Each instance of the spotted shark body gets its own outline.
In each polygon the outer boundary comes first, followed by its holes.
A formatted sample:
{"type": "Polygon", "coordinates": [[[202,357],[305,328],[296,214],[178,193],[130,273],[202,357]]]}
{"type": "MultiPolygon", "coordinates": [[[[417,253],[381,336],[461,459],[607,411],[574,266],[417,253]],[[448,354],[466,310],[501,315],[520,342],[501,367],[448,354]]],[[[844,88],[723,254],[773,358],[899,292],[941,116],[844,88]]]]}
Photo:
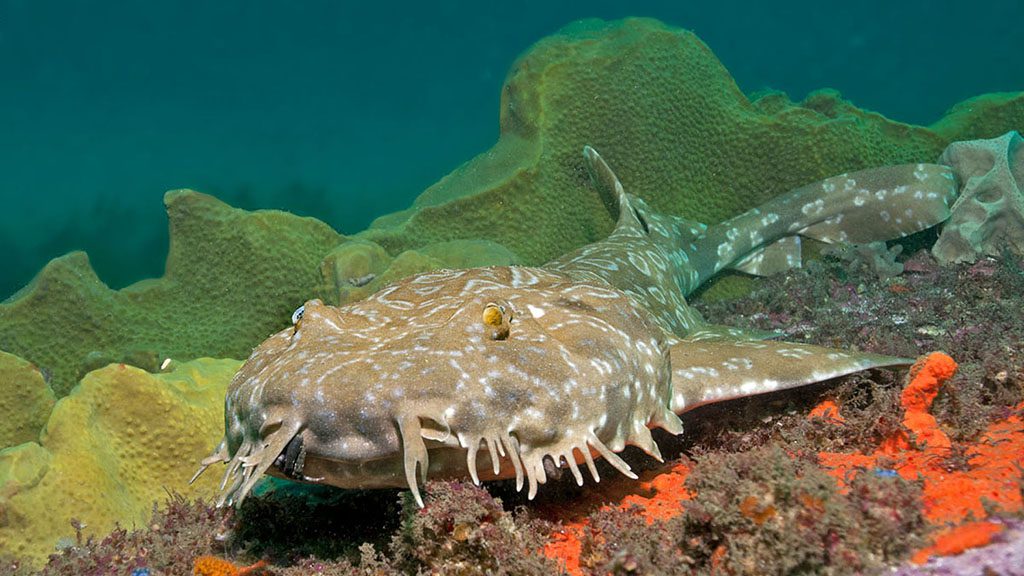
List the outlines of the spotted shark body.
{"type": "Polygon", "coordinates": [[[712,275],[728,267],[761,274],[799,265],[800,235],[828,242],[867,242],[901,237],[944,221],[957,191],[947,167],[923,164],[890,167],[839,176],[790,192],[752,211],[711,227],[653,212],[643,201],[627,193],[599,155],[588,147],[584,153],[598,188],[618,202],[619,220],[611,236],[540,267],[493,267],[423,273],[396,282],[363,301],[340,307],[307,301],[293,326],[277,333],[256,348],[229,385],[225,407],[225,438],[196,474],[217,462],[227,463],[219,504],[240,504],[263,473],[349,488],[408,487],[422,506],[419,488],[428,477],[486,480],[512,478],[532,498],[551,473],[566,467],[582,485],[582,465],[597,482],[596,458],[603,458],[624,475],[636,477],[617,452],[632,444],[661,459],[650,428],[682,433],[678,415],[699,405],[803,385],[870,368],[908,364],[909,360],[768,340],[732,329],[707,325],[684,298],[712,275]]]}

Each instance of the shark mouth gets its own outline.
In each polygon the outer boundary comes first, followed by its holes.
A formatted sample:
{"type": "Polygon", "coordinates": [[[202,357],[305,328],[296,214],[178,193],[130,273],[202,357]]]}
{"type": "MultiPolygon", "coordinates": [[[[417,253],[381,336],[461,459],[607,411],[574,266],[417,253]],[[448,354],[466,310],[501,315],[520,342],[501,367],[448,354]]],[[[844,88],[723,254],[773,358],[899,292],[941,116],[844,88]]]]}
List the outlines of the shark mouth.
{"type": "MultiPolygon", "coordinates": [[[[429,466],[429,451],[425,440],[457,442],[466,452],[466,465],[473,483],[480,485],[478,457],[482,449],[489,453],[492,473],[497,478],[501,472],[502,459],[508,458],[514,470],[517,492],[527,485],[529,500],[536,496],[539,485],[545,484],[549,476],[557,475],[562,467],[567,467],[578,485],[583,485],[584,476],[578,464],[584,463],[595,483],[601,480],[595,461],[595,455],[604,459],[619,472],[631,479],[637,478],[630,465],[623,460],[591,430],[581,434],[567,434],[559,442],[536,448],[523,445],[513,432],[505,431],[476,434],[452,433],[447,426],[440,432],[432,426],[437,420],[427,418],[431,425],[424,426],[419,416],[409,416],[397,422],[402,444],[402,457],[406,483],[417,505],[424,507],[421,489],[426,483],[429,466]]],[[[255,440],[245,439],[233,454],[229,453],[226,439],[222,440],[213,454],[203,460],[200,467],[189,482],[193,482],[211,465],[221,462],[227,465],[220,486],[216,506],[240,506],[260,478],[273,467],[283,476],[295,480],[310,482],[321,480],[303,475],[306,452],[299,424],[283,424],[279,422],[263,426],[271,431],[255,440]]],[[[633,430],[640,433],[630,443],[638,446],[660,462],[663,458],[647,427],[640,425],[633,430]]]]}
{"type": "MultiPolygon", "coordinates": [[[[227,466],[219,488],[220,494],[216,502],[216,507],[241,505],[256,483],[276,463],[285,474],[289,474],[288,467],[289,453],[294,446],[298,449],[298,453],[293,455],[290,466],[293,473],[301,474],[301,458],[305,458],[301,441],[298,437],[302,427],[296,422],[285,425],[281,422],[264,424],[263,431],[273,428],[268,434],[261,431],[256,442],[246,437],[232,456],[229,452],[226,438],[222,440],[212,455],[201,461],[201,465],[190,481],[192,483],[212,464],[224,462],[227,466]],[[298,461],[299,468],[294,467],[298,461]]],[[[296,475],[296,479],[314,480],[296,475]]]]}
{"type": "MultiPolygon", "coordinates": [[[[440,432],[432,426],[424,427],[420,416],[408,416],[398,422],[403,449],[403,460],[406,482],[417,504],[424,507],[419,485],[426,483],[429,466],[429,451],[424,440],[455,443],[466,450],[466,466],[473,482],[479,486],[478,455],[482,449],[489,453],[492,473],[497,478],[501,472],[502,459],[507,457],[513,466],[517,491],[528,485],[528,499],[534,499],[540,484],[545,484],[549,475],[565,465],[569,469],[578,485],[582,486],[584,478],[578,463],[584,462],[594,482],[601,482],[594,458],[595,454],[604,459],[622,474],[632,479],[638,478],[629,465],[623,460],[591,430],[574,434],[569,432],[557,442],[539,447],[524,445],[512,431],[496,430],[478,434],[454,433],[442,422],[440,432]]],[[[664,461],[646,425],[637,425],[629,443],[634,444],[659,461],[664,461]]],[[[428,417],[431,425],[438,421],[428,417]]]]}

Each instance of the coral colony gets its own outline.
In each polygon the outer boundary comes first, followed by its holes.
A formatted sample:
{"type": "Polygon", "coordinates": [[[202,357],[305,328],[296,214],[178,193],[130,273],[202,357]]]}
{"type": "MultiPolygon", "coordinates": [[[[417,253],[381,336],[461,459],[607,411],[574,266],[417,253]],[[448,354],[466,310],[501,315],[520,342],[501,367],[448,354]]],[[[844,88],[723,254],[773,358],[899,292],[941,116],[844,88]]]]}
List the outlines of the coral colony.
{"type": "Polygon", "coordinates": [[[827,90],[795,103],[777,92],[749,99],[696,35],[643,18],[572,26],[536,44],[516,62],[503,90],[500,142],[427,190],[409,210],[382,216],[369,229],[347,238],[320,221],[275,211],[246,212],[189,189],[166,193],[171,240],[165,276],[115,290],[102,283],[81,251],[52,260],[32,282],[0,305],[0,440],[0,574],[249,575],[819,573],[1021,573],[1024,449],[1024,196],[1024,93],[988,94],[966,101],[928,127],[903,125],[857,108],[827,90]]]}

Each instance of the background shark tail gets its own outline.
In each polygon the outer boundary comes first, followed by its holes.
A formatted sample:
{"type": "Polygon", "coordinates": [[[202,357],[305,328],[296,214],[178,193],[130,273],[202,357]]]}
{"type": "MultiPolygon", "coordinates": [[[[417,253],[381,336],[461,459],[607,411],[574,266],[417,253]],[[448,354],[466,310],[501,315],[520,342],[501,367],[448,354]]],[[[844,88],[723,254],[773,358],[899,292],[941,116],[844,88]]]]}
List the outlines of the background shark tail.
{"type": "Polygon", "coordinates": [[[731,267],[750,273],[764,275],[800,266],[800,236],[828,243],[863,244],[900,238],[939,224],[948,218],[957,193],[956,180],[950,167],[933,164],[908,164],[870,169],[836,176],[802,187],[780,196],[759,207],[711,227],[691,245],[690,260],[701,282],[725,268],[731,267]]]}

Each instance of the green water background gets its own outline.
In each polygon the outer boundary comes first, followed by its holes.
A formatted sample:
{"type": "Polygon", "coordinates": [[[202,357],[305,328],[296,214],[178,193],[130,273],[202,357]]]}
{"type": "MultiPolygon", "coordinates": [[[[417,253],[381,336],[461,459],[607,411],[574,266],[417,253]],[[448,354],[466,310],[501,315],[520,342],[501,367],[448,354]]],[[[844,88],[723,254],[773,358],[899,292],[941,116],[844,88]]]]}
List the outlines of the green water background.
{"type": "Polygon", "coordinates": [[[695,31],[714,51],[747,93],[769,87],[784,90],[797,100],[816,88],[833,87],[856,104],[901,121],[928,124],[961,99],[986,92],[1024,89],[1024,1],[1012,0],[970,4],[950,1],[778,2],[555,2],[269,2],[265,0],[200,2],[114,2],[0,0],[0,300],[24,285],[47,260],[73,249],[87,249],[101,278],[115,287],[162,273],[168,240],[161,198],[164,190],[189,186],[245,208],[276,208],[319,217],[345,233],[358,232],[378,215],[404,208],[426,187],[496,141],[500,87],[511,62],[534,42],[578,18],[648,16],[695,31]]]}

